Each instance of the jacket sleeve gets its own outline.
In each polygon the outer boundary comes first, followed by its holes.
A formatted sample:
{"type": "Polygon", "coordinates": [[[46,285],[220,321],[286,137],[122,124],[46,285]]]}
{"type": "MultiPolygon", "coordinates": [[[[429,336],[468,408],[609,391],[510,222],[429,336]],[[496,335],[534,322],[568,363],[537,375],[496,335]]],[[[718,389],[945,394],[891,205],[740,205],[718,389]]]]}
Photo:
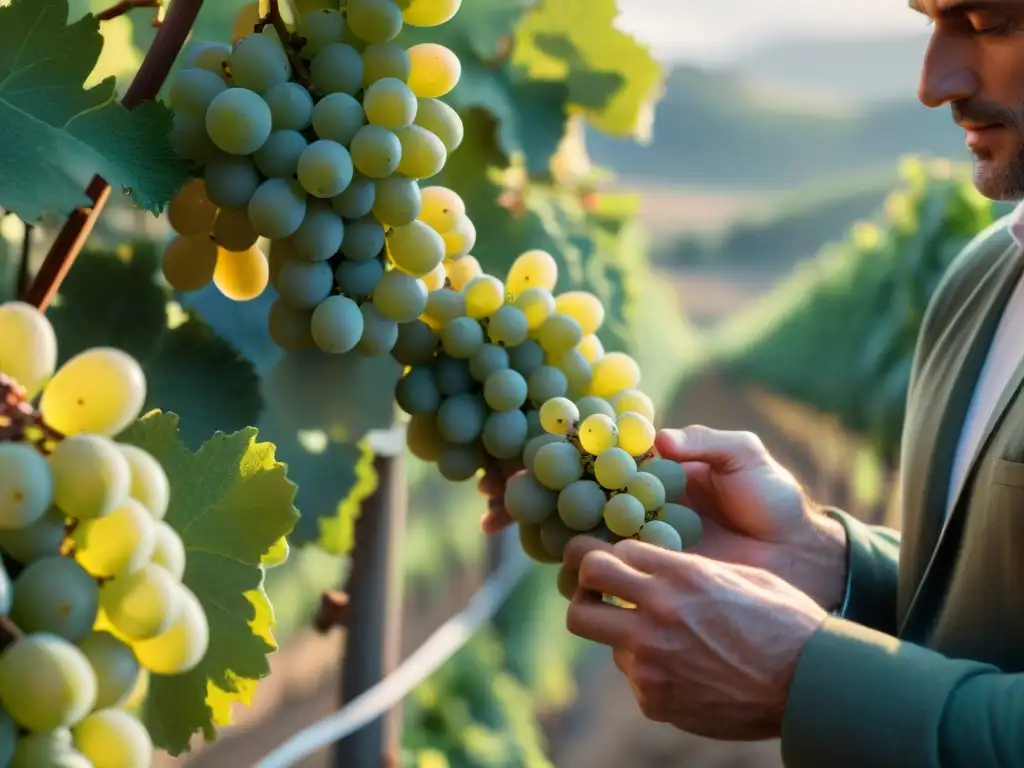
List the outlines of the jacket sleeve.
{"type": "Polygon", "coordinates": [[[844,525],[847,535],[847,581],[845,597],[837,615],[850,621],[893,635],[897,633],[897,588],[900,533],[890,528],[866,525],[838,509],[827,507],[823,511],[844,525]]]}
{"type": "Polygon", "coordinates": [[[1006,674],[991,665],[953,659],[840,618],[828,618],[803,651],[790,690],[782,731],[782,752],[786,768],[978,768],[1019,768],[1024,762],[1024,674],[1006,674]]]}

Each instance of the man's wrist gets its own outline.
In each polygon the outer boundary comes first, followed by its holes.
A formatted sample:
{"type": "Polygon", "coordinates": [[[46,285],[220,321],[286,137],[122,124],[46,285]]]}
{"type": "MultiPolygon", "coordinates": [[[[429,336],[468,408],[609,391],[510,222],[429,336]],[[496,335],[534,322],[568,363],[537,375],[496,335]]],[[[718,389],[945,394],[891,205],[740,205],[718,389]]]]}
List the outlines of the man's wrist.
{"type": "Polygon", "coordinates": [[[810,524],[807,535],[798,545],[801,549],[799,571],[799,586],[824,609],[834,615],[842,615],[849,600],[849,548],[845,526],[818,507],[808,518],[810,524]]]}

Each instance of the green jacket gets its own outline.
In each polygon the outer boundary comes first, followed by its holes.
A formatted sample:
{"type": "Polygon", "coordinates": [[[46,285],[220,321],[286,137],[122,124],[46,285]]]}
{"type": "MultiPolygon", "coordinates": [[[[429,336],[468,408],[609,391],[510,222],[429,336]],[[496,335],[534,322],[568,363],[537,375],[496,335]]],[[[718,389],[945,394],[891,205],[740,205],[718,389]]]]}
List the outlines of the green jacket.
{"type": "Polygon", "coordinates": [[[977,237],[950,267],[928,308],[918,342],[908,397],[901,454],[902,533],[861,523],[838,510],[826,510],[844,524],[849,538],[849,585],[843,618],[828,618],[802,653],[790,691],[781,739],[786,768],[1024,768],[1024,395],[1024,364],[1019,366],[992,419],[947,523],[945,513],[954,450],[973,388],[1003,308],[1024,266],[1024,257],[1011,238],[1004,218],[977,237]]]}

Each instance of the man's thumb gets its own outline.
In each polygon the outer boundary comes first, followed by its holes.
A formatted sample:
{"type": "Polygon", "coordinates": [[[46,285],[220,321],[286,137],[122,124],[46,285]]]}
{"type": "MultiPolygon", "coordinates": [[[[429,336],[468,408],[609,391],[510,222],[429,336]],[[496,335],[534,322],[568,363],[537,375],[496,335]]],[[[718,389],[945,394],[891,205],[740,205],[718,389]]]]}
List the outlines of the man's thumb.
{"type": "Polygon", "coordinates": [[[734,472],[756,466],[765,462],[767,454],[762,442],[757,436],[749,432],[715,430],[701,425],[692,425],[683,429],[666,429],[659,432],[654,446],[662,457],[679,462],[696,461],[706,463],[719,472],[734,472]]]}

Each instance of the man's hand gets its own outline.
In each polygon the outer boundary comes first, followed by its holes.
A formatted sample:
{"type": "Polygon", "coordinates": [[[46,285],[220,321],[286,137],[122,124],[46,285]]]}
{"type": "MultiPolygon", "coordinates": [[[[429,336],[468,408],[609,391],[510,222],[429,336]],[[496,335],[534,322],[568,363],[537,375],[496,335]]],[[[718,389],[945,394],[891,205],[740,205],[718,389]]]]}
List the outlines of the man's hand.
{"type": "Polygon", "coordinates": [[[579,571],[579,587],[567,613],[567,627],[571,633],[612,647],[615,663],[628,678],[643,715],[695,734],[721,740],[761,740],[779,736],[789,688],[801,650],[827,615],[815,601],[779,578],[763,570],[710,560],[698,555],[671,552],[629,539],[612,546],[589,537],[577,537],[566,546],[565,562],[579,571]],[[615,596],[636,606],[635,611],[603,603],[600,594],[615,596]]]}
{"type": "Polygon", "coordinates": [[[507,480],[519,472],[524,471],[521,462],[495,461],[488,462],[485,473],[479,482],[478,487],[481,493],[488,500],[488,507],[481,519],[481,528],[485,534],[497,534],[514,522],[504,507],[504,494],[507,480]]]}

